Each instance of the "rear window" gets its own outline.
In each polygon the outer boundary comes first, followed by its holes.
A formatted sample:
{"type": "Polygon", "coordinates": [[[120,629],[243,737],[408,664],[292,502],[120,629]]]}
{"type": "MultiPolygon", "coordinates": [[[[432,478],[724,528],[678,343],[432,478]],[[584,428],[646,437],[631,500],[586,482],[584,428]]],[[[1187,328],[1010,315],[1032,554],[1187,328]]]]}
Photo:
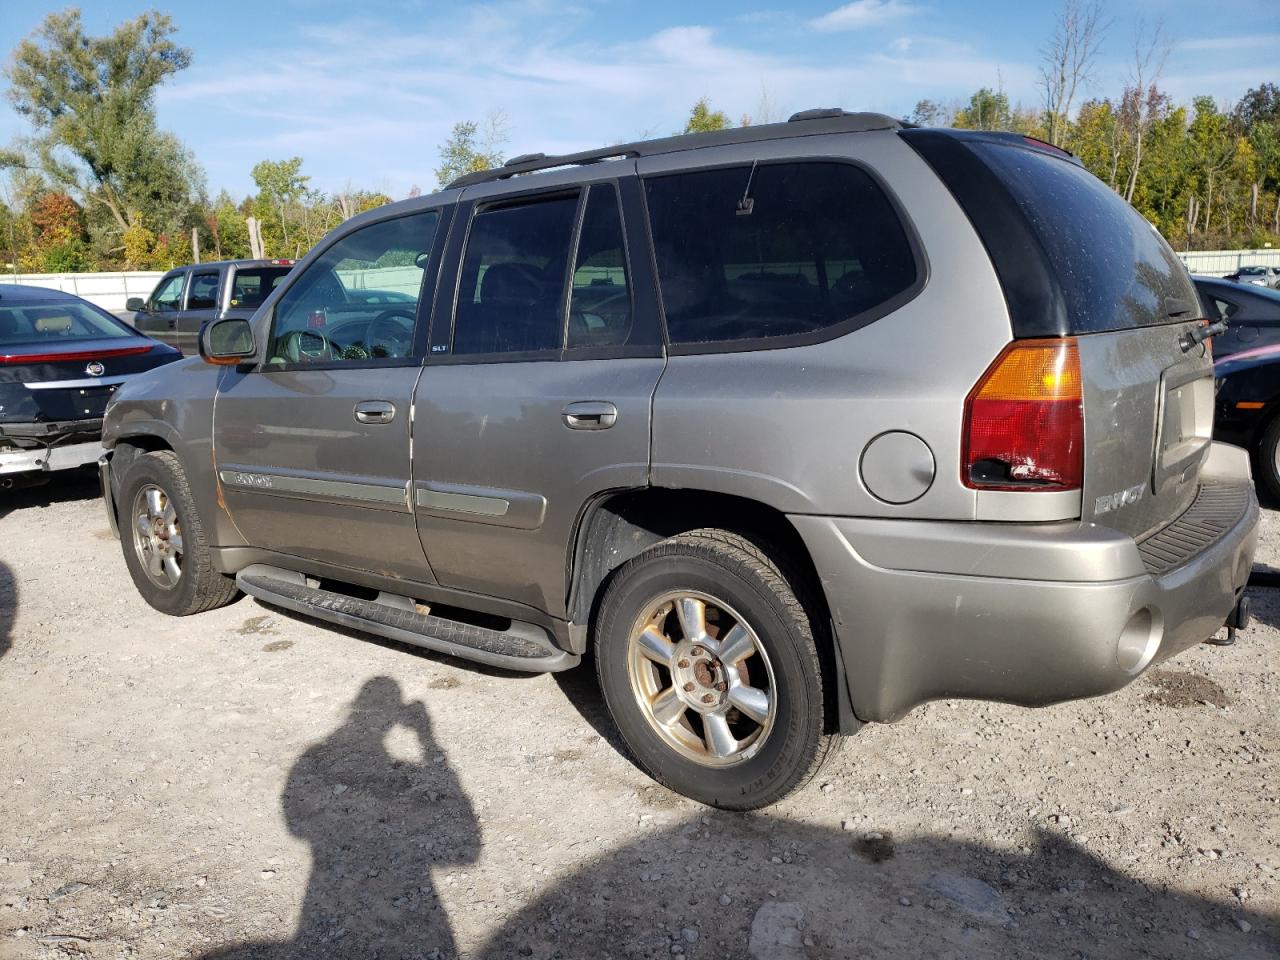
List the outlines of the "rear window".
{"type": "Polygon", "coordinates": [[[703,344],[734,341],[774,341],[767,346],[816,339],[829,329],[860,319],[868,323],[906,299],[918,278],[916,261],[905,230],[887,196],[868,173],[853,165],[827,162],[757,164],[655,177],[646,180],[647,198],[669,341],[673,344],[703,344]]]}
{"type": "Polygon", "coordinates": [[[1036,151],[998,144],[980,143],[973,147],[1004,182],[1042,245],[1065,298],[1072,333],[1091,333],[1189,319],[1193,314],[1169,317],[1176,304],[1166,304],[1166,298],[1189,301],[1187,271],[1153,225],[1095,176],[1072,162],[1036,151]]]}
{"type": "Polygon", "coordinates": [[[134,332],[118,321],[86,304],[73,301],[16,303],[6,300],[0,306],[0,347],[27,345],[37,345],[134,336],[134,332]]]}
{"type": "Polygon", "coordinates": [[[912,128],[901,134],[932,166],[962,206],[984,244],[1002,284],[1016,338],[1042,337],[1092,333],[1189,320],[1202,313],[1188,273],[1156,229],[1111,189],[1071,159],[1029,146],[1021,136],[912,128]]]}
{"type": "Polygon", "coordinates": [[[231,306],[257,308],[290,271],[291,267],[265,267],[235,270],[231,300],[231,306]]]}

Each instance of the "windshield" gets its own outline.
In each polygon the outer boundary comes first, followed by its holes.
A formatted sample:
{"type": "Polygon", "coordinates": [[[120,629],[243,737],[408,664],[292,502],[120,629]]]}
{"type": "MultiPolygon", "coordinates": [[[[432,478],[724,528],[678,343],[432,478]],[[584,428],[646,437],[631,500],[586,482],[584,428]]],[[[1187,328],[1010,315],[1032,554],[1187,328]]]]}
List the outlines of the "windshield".
{"type": "Polygon", "coordinates": [[[1239,273],[1240,276],[1257,276],[1264,275],[1265,269],[1262,267],[1251,266],[1253,267],[1244,267],[1240,268],[1239,273]]]}
{"type": "Polygon", "coordinates": [[[0,346],[51,345],[68,342],[113,338],[122,338],[136,335],[132,330],[118,320],[86,303],[74,301],[54,301],[12,302],[6,299],[0,306],[0,346]]]}

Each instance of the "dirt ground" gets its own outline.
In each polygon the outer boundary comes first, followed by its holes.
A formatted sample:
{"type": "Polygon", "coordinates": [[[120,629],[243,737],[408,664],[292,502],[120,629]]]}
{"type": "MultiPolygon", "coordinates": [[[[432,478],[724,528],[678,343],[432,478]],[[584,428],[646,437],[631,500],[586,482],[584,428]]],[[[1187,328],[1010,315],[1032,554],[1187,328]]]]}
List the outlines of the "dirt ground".
{"type": "MultiPolygon", "coordinates": [[[[1280,590],[1253,590],[1256,622],[1234,648],[1197,647],[1113,696],[1038,710],[971,702],[932,703],[895,725],[864,728],[810,787],[769,811],[740,816],[705,809],[655,786],[629,762],[612,733],[588,669],[560,677],[507,675],[316,624],[246,599],[216,612],[178,621],[151,611],[135,593],[87,477],[0,498],[0,957],[9,958],[588,958],[1175,957],[1280,957],[1280,590]]],[[[1280,567],[1280,514],[1267,512],[1259,562],[1280,567]]]]}

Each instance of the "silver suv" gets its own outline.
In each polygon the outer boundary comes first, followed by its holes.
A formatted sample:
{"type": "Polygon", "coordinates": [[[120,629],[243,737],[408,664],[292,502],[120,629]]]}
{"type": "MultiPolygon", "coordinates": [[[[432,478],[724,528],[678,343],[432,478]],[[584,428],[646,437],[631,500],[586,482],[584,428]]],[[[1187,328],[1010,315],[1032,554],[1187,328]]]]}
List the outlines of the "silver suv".
{"type": "Polygon", "coordinates": [[[104,491],[134,583],[153,607],[180,616],[230,603],[239,592],[324,620],[516,671],[564,671],[592,653],[604,698],[634,757],[663,784],[706,803],[741,810],[773,803],[814,775],[838,737],[937,697],[975,697],[1038,705],[1110,692],[1228,623],[1240,626],[1258,514],[1245,451],[1212,442],[1213,380],[1208,327],[1185,269],[1151,226],[1065,152],[1019,136],[911,128],[888,117],[828,110],[797,115],[791,122],[637,143],[569,156],[529,156],[348,221],[316,246],[252,317],[209,323],[194,358],[129,381],[106,413],[104,491]],[[371,302],[367,290],[402,292],[401,302],[371,302]]]}

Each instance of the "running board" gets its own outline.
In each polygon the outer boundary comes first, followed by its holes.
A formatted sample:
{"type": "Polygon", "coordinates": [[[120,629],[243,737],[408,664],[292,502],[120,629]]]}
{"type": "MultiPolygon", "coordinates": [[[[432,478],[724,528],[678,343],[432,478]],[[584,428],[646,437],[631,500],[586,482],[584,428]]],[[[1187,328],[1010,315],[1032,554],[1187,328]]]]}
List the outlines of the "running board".
{"type": "Polygon", "coordinates": [[[513,620],[509,629],[501,631],[419,612],[419,602],[407,597],[380,592],[376,600],[363,600],[313,586],[303,574],[258,563],[241,570],[235,577],[240,590],[267,603],[372,634],[497,667],[524,672],[555,672],[573,668],[581,658],[555,646],[546,630],[529,623],[513,620]]]}

